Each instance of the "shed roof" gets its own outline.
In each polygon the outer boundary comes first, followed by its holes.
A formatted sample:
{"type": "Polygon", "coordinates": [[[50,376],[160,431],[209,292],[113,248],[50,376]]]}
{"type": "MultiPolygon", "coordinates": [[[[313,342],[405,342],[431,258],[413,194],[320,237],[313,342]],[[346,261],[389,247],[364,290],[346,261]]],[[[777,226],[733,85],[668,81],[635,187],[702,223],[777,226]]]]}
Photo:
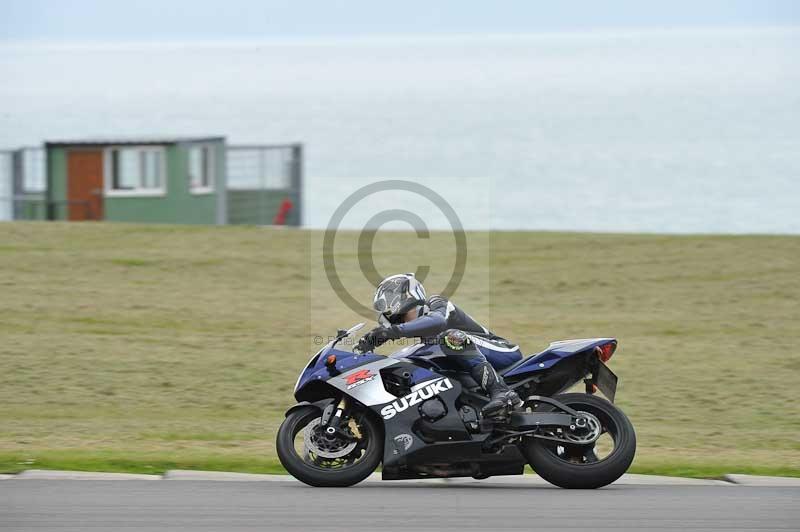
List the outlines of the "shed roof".
{"type": "Polygon", "coordinates": [[[153,136],[151,137],[108,137],[88,138],[72,140],[45,141],[45,145],[49,147],[84,146],[136,145],[168,145],[180,143],[213,142],[225,141],[225,136],[187,137],[153,136]]]}

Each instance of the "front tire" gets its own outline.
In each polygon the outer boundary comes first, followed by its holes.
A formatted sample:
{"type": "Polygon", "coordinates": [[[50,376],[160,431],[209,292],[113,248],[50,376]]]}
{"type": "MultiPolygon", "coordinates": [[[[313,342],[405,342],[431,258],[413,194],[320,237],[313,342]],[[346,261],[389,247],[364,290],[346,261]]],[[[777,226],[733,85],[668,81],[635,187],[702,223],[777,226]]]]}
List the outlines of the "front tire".
{"type": "Polygon", "coordinates": [[[309,406],[295,410],[286,417],[278,431],[276,445],[278,456],[283,467],[293,476],[306,484],[317,487],[344,487],[356,484],[368,477],[376,468],[382,460],[383,448],[383,429],[366,411],[358,420],[357,428],[360,438],[358,445],[350,454],[337,460],[327,460],[316,457],[306,449],[298,452],[296,439],[298,434],[321,417],[321,413],[317,408],[309,406]]]}
{"type": "MultiPolygon", "coordinates": [[[[605,399],[587,394],[572,393],[555,396],[554,399],[576,410],[590,413],[600,421],[604,434],[608,434],[613,442],[613,448],[608,455],[600,459],[595,452],[595,444],[583,445],[571,445],[529,437],[522,443],[522,450],[534,471],[547,481],[559,487],[571,489],[594,489],[613,483],[626,472],[633,460],[636,448],[636,438],[634,428],[625,414],[605,399]]],[[[547,405],[546,410],[554,408],[547,405]]]]}

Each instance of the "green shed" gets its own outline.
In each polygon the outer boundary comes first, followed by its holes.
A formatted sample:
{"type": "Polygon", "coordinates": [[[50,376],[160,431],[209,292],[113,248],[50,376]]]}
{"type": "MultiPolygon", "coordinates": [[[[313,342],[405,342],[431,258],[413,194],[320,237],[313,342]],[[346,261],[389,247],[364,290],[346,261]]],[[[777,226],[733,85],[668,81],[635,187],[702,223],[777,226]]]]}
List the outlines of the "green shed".
{"type": "Polygon", "coordinates": [[[101,220],[149,223],[225,224],[227,220],[226,148],[224,137],[188,138],[90,139],[86,140],[45,142],[47,190],[46,194],[47,218],[53,220],[101,220]]]}

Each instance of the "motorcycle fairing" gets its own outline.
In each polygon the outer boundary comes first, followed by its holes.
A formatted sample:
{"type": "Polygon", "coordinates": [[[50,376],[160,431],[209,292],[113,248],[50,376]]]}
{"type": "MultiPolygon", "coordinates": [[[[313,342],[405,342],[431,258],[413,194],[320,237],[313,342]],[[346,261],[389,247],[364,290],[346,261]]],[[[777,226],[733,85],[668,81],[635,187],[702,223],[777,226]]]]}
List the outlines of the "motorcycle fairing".
{"type": "Polygon", "coordinates": [[[504,369],[500,372],[503,377],[515,377],[548,369],[563,359],[573,356],[615,340],[614,338],[595,338],[591,339],[581,339],[552,342],[547,349],[537,354],[524,359],[516,364],[504,369]]]}
{"type": "Polygon", "coordinates": [[[380,373],[381,369],[397,364],[397,361],[384,357],[366,364],[361,364],[336,376],[329,378],[327,382],[344,393],[354,398],[366,406],[382,405],[397,398],[386,390],[380,373]]]}
{"type": "Polygon", "coordinates": [[[386,357],[372,353],[358,355],[350,351],[346,351],[340,350],[326,346],[319,351],[310,361],[299,377],[295,387],[295,397],[299,400],[301,400],[302,389],[313,381],[326,380],[332,377],[334,372],[325,365],[326,358],[330,355],[336,355],[337,360],[335,366],[335,372],[339,373],[347,371],[352,368],[372,362],[386,359],[386,357]]]}
{"type": "Polygon", "coordinates": [[[483,443],[490,434],[474,434],[469,432],[459,412],[458,400],[462,393],[462,386],[458,380],[414,365],[414,358],[404,359],[388,358],[383,361],[363,365],[332,379],[328,382],[366,405],[384,422],[384,452],[382,478],[387,480],[431,477],[419,470],[440,465],[435,476],[467,476],[479,474],[522,474],[525,461],[515,446],[511,446],[496,455],[488,456],[483,449],[483,443]],[[397,397],[386,391],[381,370],[400,370],[412,373],[419,369],[431,377],[411,386],[410,393],[397,397]],[[439,401],[444,405],[446,412],[444,416],[435,420],[426,419],[420,410],[427,401],[439,401]],[[376,375],[369,381],[347,390],[347,378],[359,372],[368,371],[376,375]],[[381,396],[387,399],[382,403],[375,403],[381,396]],[[454,468],[452,464],[461,464],[460,468],[454,468]]]}
{"type": "Polygon", "coordinates": [[[383,480],[407,478],[418,478],[422,476],[411,471],[414,465],[427,464],[449,464],[455,461],[476,461],[480,459],[481,451],[481,441],[473,439],[473,435],[468,432],[458,411],[456,401],[461,393],[461,384],[457,381],[440,375],[435,378],[412,387],[412,393],[401,397],[393,397],[392,401],[371,408],[384,422],[384,453],[382,475],[383,480]],[[446,410],[446,414],[435,421],[426,420],[420,413],[420,408],[426,401],[441,401],[446,410]],[[425,394],[426,399],[420,399],[412,405],[410,396],[415,394],[416,399],[427,388],[438,386],[445,389],[435,395],[425,394]],[[397,411],[397,407],[403,407],[402,411],[397,411]],[[392,415],[388,420],[385,415],[392,415]]]}
{"type": "MultiPolygon", "coordinates": [[[[341,375],[346,377],[355,369],[377,362],[382,363],[388,361],[385,365],[381,365],[378,369],[390,366],[390,362],[396,363],[403,360],[402,358],[388,357],[372,353],[356,354],[350,351],[345,351],[332,348],[326,346],[313,357],[298,379],[295,389],[295,396],[298,401],[305,400],[303,389],[311,383],[317,381],[329,382],[334,385],[341,382],[335,379],[341,375]],[[330,355],[336,355],[337,360],[333,371],[325,365],[325,360],[330,355]]],[[[414,366],[411,370],[410,382],[412,385],[420,383],[435,377],[436,374],[424,368],[414,366]]],[[[344,391],[349,393],[345,386],[344,391]]]]}
{"type": "MultiPolygon", "coordinates": [[[[460,471],[450,470],[449,475],[470,475],[487,469],[485,465],[481,470],[476,463],[485,461],[486,457],[482,451],[482,444],[488,435],[469,433],[458,410],[457,400],[463,389],[457,380],[415,365],[413,358],[396,358],[373,355],[361,355],[335,350],[323,350],[314,362],[310,364],[296,394],[302,396],[303,388],[314,381],[322,380],[371,409],[384,425],[384,453],[382,474],[384,479],[421,478],[426,477],[414,468],[432,464],[473,464],[460,471]],[[387,391],[381,371],[394,369],[405,371],[416,377],[407,396],[395,396],[387,391]],[[427,400],[442,401],[447,413],[435,421],[426,420],[420,413],[420,406],[427,400]],[[329,354],[337,354],[337,371],[341,366],[344,371],[333,376],[328,368],[324,366],[324,358],[329,354]],[[386,420],[388,406],[395,412],[386,420]],[[437,393],[425,390],[432,385],[437,393]]],[[[490,474],[520,474],[524,465],[524,460],[515,449],[492,458],[497,464],[490,474]]]]}
{"type": "MultiPolygon", "coordinates": [[[[419,390],[436,383],[443,379],[448,381],[450,388],[417,404],[412,405],[397,413],[387,420],[382,417],[384,424],[384,453],[382,471],[382,480],[391,480],[433,477],[511,475],[522,474],[526,462],[516,446],[506,446],[498,453],[485,453],[483,447],[484,441],[489,437],[489,433],[470,433],[459,413],[457,401],[463,390],[458,381],[448,377],[440,377],[415,386],[419,390]],[[434,421],[428,420],[421,414],[420,409],[425,401],[440,401],[445,405],[447,411],[445,416],[434,421]]],[[[397,399],[391,403],[371,407],[379,416],[388,405],[395,405],[397,399]]]]}

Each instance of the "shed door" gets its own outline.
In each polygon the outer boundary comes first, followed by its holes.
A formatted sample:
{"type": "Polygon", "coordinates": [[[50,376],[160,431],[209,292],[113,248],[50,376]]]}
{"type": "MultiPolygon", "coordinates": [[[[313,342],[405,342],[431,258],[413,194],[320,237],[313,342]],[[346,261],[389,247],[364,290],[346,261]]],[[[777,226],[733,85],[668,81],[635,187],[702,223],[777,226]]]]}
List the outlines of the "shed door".
{"type": "Polygon", "coordinates": [[[73,150],[68,153],[67,169],[68,181],[67,193],[69,220],[73,221],[90,220],[103,220],[103,150],[73,150]]]}

